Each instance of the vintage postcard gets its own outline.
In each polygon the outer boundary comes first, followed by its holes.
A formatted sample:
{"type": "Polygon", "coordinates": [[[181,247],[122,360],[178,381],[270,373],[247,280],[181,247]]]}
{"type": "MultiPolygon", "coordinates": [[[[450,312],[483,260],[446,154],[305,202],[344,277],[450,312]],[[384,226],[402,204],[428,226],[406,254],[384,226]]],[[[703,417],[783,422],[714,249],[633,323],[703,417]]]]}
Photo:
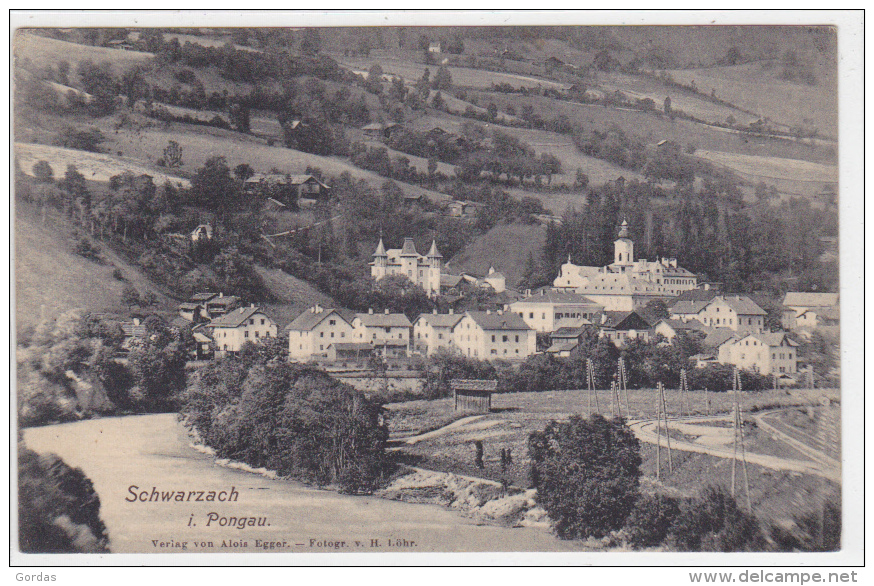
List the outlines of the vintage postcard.
{"type": "Polygon", "coordinates": [[[861,495],[844,487],[861,486],[862,352],[861,14],[856,12],[689,13],[302,13],[71,13],[13,13],[11,32],[11,227],[14,235],[13,530],[12,561],[17,564],[345,563],[350,553],[375,555],[364,563],[410,563],[418,554],[466,553],[466,563],[541,563],[540,554],[566,553],[562,563],[845,563],[861,560],[861,495]],[[184,556],[222,553],[203,563],[184,556]]]}

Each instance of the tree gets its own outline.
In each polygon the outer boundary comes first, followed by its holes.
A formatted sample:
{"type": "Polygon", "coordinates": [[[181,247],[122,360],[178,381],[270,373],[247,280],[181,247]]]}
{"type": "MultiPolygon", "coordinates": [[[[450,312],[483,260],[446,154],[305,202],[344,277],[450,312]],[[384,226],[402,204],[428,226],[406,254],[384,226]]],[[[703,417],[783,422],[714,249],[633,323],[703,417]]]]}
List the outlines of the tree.
{"type": "Polygon", "coordinates": [[[232,177],[226,160],[222,157],[212,157],[205,162],[204,166],[198,169],[192,181],[191,195],[194,203],[205,206],[223,218],[227,213],[238,208],[240,202],[239,193],[239,188],[232,177]]]}
{"type": "Polygon", "coordinates": [[[132,285],[128,284],[124,288],[122,292],[122,303],[128,306],[129,309],[136,305],[140,305],[140,296],[138,292],[132,285]]]}
{"type": "Polygon", "coordinates": [[[740,509],[731,494],[724,487],[708,487],[701,498],[687,500],[681,503],[679,512],[671,528],[671,537],[681,551],[709,551],[720,552],[761,551],[764,544],[759,526],[755,517],[740,509]]]}
{"type": "Polygon", "coordinates": [[[435,75],[432,85],[433,89],[438,90],[449,90],[451,87],[452,81],[450,73],[446,66],[440,66],[435,75]]]}
{"type": "Polygon", "coordinates": [[[575,181],[575,186],[585,190],[588,186],[589,182],[589,178],[587,174],[579,167],[576,172],[575,181]]]}
{"type": "Polygon", "coordinates": [[[51,166],[46,160],[40,160],[34,165],[33,170],[34,176],[38,182],[47,183],[53,183],[53,171],[51,166]]]}
{"type": "Polygon", "coordinates": [[[247,133],[250,131],[250,110],[245,104],[237,102],[231,105],[229,109],[229,115],[231,124],[237,131],[247,133]]]}
{"type": "Polygon", "coordinates": [[[321,48],[321,37],[318,28],[306,28],[300,43],[300,50],[303,54],[312,56],[318,54],[321,48]]]}
{"type": "Polygon", "coordinates": [[[176,141],[170,140],[163,151],[163,160],[166,166],[170,168],[177,168],[183,166],[182,152],[182,148],[176,141]]]}
{"type": "Polygon", "coordinates": [[[238,181],[243,182],[254,176],[255,172],[253,168],[249,164],[245,163],[242,163],[235,167],[234,172],[234,176],[238,181]]]}
{"type": "Polygon", "coordinates": [[[666,115],[673,119],[672,102],[670,96],[667,96],[663,103],[663,110],[666,115]]]}
{"type": "Polygon", "coordinates": [[[536,500],[548,513],[557,535],[563,539],[584,539],[590,537],[600,537],[623,526],[638,497],[641,461],[639,442],[621,418],[610,420],[596,414],[587,420],[575,414],[566,422],[551,421],[542,432],[531,432],[528,443],[531,462],[531,483],[537,490],[536,500]]]}

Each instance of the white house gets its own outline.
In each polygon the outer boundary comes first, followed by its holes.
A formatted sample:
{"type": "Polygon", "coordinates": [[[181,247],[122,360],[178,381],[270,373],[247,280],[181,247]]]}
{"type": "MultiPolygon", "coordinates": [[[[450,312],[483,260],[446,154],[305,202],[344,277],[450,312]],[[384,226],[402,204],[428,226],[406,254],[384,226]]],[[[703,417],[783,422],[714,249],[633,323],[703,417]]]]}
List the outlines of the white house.
{"type": "Polygon", "coordinates": [[[372,344],[375,352],[386,357],[400,358],[409,356],[412,332],[412,325],[408,318],[402,313],[391,313],[386,309],[384,313],[374,313],[372,309],[367,313],[357,313],[352,321],[354,341],[372,344]]]}
{"type": "Polygon", "coordinates": [[[555,331],[562,327],[573,327],[581,325],[581,320],[592,320],[595,315],[604,311],[604,306],[595,302],[587,296],[575,293],[543,289],[536,293],[509,305],[509,310],[519,315],[528,326],[539,332],[547,333],[555,331]]]}
{"type": "Polygon", "coordinates": [[[755,370],[763,374],[791,374],[797,372],[797,350],[798,344],[787,336],[784,332],[758,332],[738,335],[723,342],[718,349],[718,359],[721,363],[734,365],[744,369],[755,370]]]}
{"type": "Polygon", "coordinates": [[[786,330],[813,329],[825,325],[839,325],[839,295],[835,293],[822,293],[788,292],[784,295],[783,304],[782,324],[786,330]]]}
{"type": "Polygon", "coordinates": [[[212,320],[207,326],[211,329],[217,356],[222,356],[229,352],[239,352],[243,345],[247,342],[257,343],[266,338],[275,338],[277,334],[277,325],[254,304],[250,306],[233,310],[212,320]]]}
{"type": "Polygon", "coordinates": [[[521,360],[536,353],[536,333],[516,312],[468,311],[454,329],[453,343],[462,355],[483,360],[500,359],[521,360]]]}
{"type": "Polygon", "coordinates": [[[450,310],[450,314],[424,313],[419,315],[413,323],[413,346],[415,350],[428,356],[435,354],[441,348],[449,350],[453,349],[453,341],[454,329],[463,317],[463,314],[455,314],[450,310]]]}
{"type": "Polygon", "coordinates": [[[326,356],[330,345],[352,342],[354,335],[354,329],[351,323],[338,311],[334,309],[326,309],[316,305],[302,313],[285,328],[289,335],[289,361],[305,362],[317,356],[326,356]]]}
{"type": "MultiPolygon", "coordinates": [[[[717,295],[699,310],[695,317],[699,321],[706,326],[720,328],[728,328],[737,332],[762,332],[764,328],[764,319],[767,313],[747,296],[735,295],[717,295]]],[[[671,309],[672,317],[684,319],[676,313],[676,307],[671,309]]]]}

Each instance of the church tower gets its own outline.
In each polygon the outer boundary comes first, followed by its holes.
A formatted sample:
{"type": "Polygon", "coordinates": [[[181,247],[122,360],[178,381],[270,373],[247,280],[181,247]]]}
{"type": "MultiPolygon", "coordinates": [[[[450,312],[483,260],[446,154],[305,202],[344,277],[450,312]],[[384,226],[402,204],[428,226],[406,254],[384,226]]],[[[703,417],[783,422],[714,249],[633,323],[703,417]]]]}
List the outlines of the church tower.
{"type": "Polygon", "coordinates": [[[442,269],[442,256],[439,252],[436,245],[436,240],[432,240],[432,245],[426,257],[428,263],[427,274],[428,276],[426,281],[422,283],[423,289],[427,292],[429,296],[439,295],[440,291],[440,277],[442,269]]]}
{"type": "Polygon", "coordinates": [[[624,218],[620,228],[618,239],[614,242],[614,265],[620,265],[624,268],[620,269],[624,272],[626,266],[631,266],[634,262],[633,242],[628,236],[628,223],[624,218]]]}
{"type": "Polygon", "coordinates": [[[371,273],[372,278],[377,281],[385,277],[387,273],[388,256],[386,252],[382,238],[380,237],[379,243],[373,256],[374,260],[372,264],[371,273]]]}

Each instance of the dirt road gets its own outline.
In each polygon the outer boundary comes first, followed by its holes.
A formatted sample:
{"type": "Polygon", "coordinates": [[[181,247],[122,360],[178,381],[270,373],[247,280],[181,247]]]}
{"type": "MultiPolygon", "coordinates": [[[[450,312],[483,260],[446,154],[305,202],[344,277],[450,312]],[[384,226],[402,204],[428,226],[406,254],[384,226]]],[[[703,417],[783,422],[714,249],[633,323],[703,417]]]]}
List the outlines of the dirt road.
{"type": "Polygon", "coordinates": [[[564,551],[583,550],[579,544],[561,541],[542,530],[481,525],[454,512],[432,505],[409,504],[370,497],[353,497],[217,466],[212,458],[191,448],[187,434],[174,415],[150,415],[93,420],[24,430],[25,443],[34,451],[58,453],[71,466],[80,467],[90,477],[101,500],[101,515],[109,531],[112,552],[140,553],[201,552],[374,552],[397,551],[424,552],[469,551],[564,551]],[[158,493],[183,490],[185,502],[148,502],[154,486],[158,493]],[[188,500],[191,491],[217,494],[214,502],[188,500]],[[227,499],[232,487],[238,494],[236,502],[218,502],[223,490],[227,499]],[[236,527],[240,518],[254,519],[254,526],[236,527]],[[146,501],[134,500],[144,491],[146,501]]]}

